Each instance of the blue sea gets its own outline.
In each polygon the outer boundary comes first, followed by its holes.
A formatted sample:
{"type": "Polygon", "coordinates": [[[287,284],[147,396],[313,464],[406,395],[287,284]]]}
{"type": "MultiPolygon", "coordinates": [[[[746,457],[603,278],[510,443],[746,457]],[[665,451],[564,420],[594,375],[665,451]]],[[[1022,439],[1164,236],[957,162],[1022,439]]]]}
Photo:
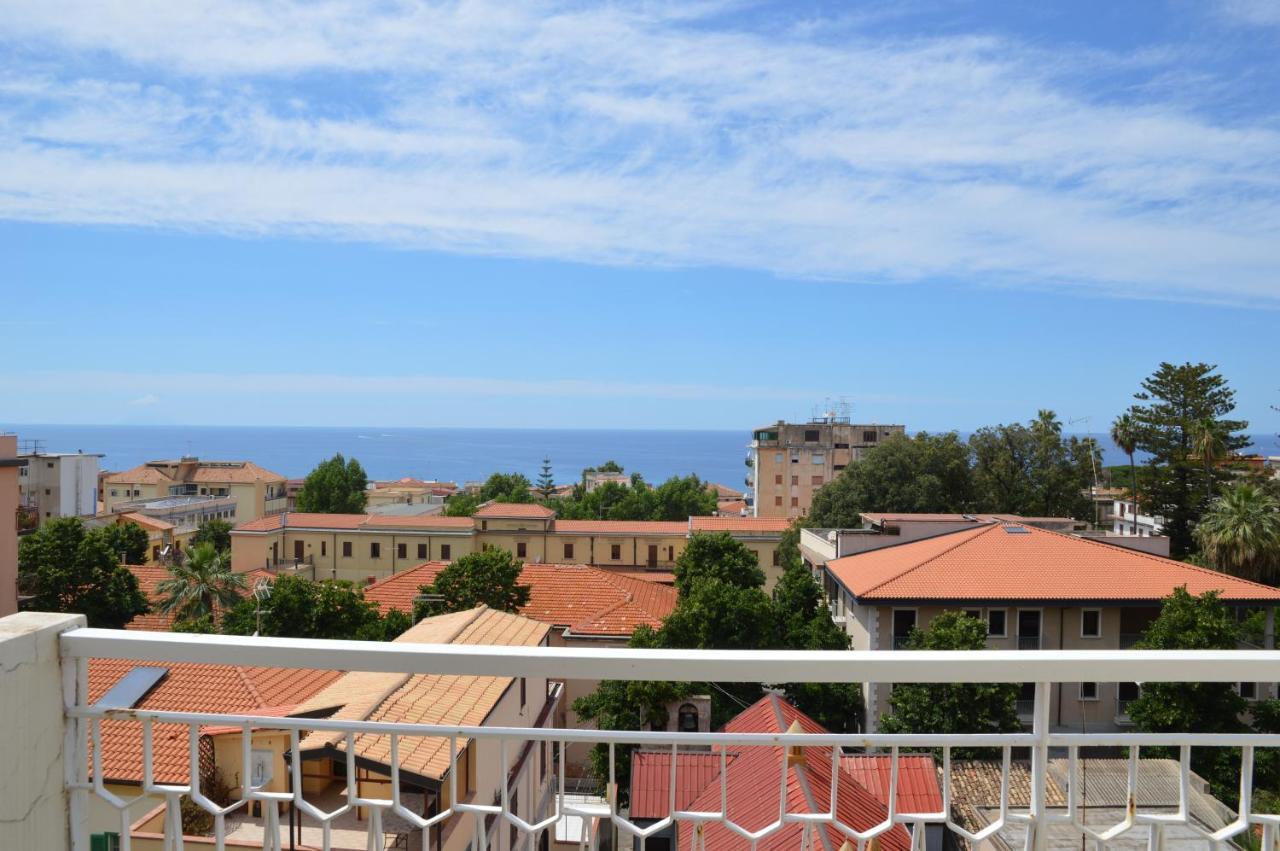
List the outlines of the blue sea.
{"type": "MultiPolygon", "coordinates": [[[[453,428],[307,427],[238,427],[15,424],[0,426],[0,431],[16,432],[21,445],[37,439],[44,451],[82,451],[103,453],[102,469],[123,470],[146,461],[189,454],[212,459],[248,459],[288,477],[302,477],[320,461],[338,452],[358,459],[372,479],[393,479],[407,476],[462,482],[480,480],[492,472],[520,472],[532,479],[540,472],[543,458],[549,456],[557,482],[577,481],[583,468],[615,459],[628,473],[638,472],[651,482],[689,473],[742,490],[750,431],[636,430],[560,430],[453,428]]],[[[1280,444],[1272,433],[1254,435],[1254,451],[1267,455],[1280,455],[1280,444]]],[[[1108,465],[1128,462],[1104,435],[1096,435],[1108,465]]]]}

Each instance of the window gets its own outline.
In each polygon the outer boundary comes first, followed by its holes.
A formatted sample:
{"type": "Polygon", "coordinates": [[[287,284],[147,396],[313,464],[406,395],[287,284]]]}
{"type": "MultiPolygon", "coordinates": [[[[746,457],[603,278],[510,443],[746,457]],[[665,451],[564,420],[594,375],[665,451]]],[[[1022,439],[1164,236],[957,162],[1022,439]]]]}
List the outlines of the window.
{"type": "Polygon", "coordinates": [[[902,649],[912,631],[916,626],[917,612],[913,609],[894,610],[892,623],[893,633],[893,649],[902,649]]]}
{"type": "Polygon", "coordinates": [[[780,565],[780,553],[775,549],[772,554],[772,565],[776,567],[780,565]]]}
{"type": "Polygon", "coordinates": [[[790,503],[791,507],[798,507],[799,503],[799,498],[793,496],[790,503]]]}
{"type": "Polygon", "coordinates": [[[117,490],[113,489],[110,491],[110,495],[114,497],[118,495],[117,490]]]}
{"type": "Polygon", "coordinates": [[[416,549],[416,558],[423,559],[429,558],[428,549],[428,544],[418,543],[416,549]]]}
{"type": "Polygon", "coordinates": [[[842,442],[838,442],[834,444],[834,448],[838,450],[846,450],[850,448],[850,444],[842,442]]]}
{"type": "Polygon", "coordinates": [[[847,465],[843,464],[834,465],[833,469],[837,472],[841,471],[845,469],[847,465]]]}
{"type": "Polygon", "coordinates": [[[815,475],[811,477],[811,486],[821,486],[823,483],[823,476],[819,475],[815,475]]]}
{"type": "Polygon", "coordinates": [[[783,502],[783,497],[779,495],[775,497],[775,506],[782,506],[783,502]]]}
{"type": "Polygon", "coordinates": [[[811,455],[811,463],[814,465],[821,465],[825,464],[825,454],[820,452],[813,452],[811,455]]]}
{"type": "Polygon", "coordinates": [[[348,541],[344,541],[342,544],[342,556],[348,558],[352,556],[352,542],[348,541]]]}
{"type": "Polygon", "coordinates": [[[397,558],[402,559],[407,558],[407,544],[403,543],[397,543],[397,558]]]}
{"type": "Polygon", "coordinates": [[[963,614],[967,616],[978,620],[982,620],[982,613],[980,609],[967,609],[969,610],[964,610],[963,614]]]}
{"type": "Polygon", "coordinates": [[[1238,691],[1241,697],[1247,700],[1257,700],[1257,684],[1254,682],[1242,682],[1238,684],[1238,691]]]}
{"type": "Polygon", "coordinates": [[[681,705],[678,711],[678,716],[677,727],[679,732],[686,733],[696,733],[699,729],[699,714],[696,706],[690,703],[686,703],[681,705]]]}
{"type": "Polygon", "coordinates": [[[1007,635],[1006,628],[1006,611],[1002,609],[992,609],[987,611],[988,631],[988,635],[992,637],[1004,637],[1007,635]]]}
{"type": "Polygon", "coordinates": [[[800,454],[798,450],[792,450],[790,460],[792,464],[799,463],[800,458],[800,454]]]}
{"type": "Polygon", "coordinates": [[[621,544],[611,544],[611,560],[621,560],[621,544]]]}
{"type": "Polygon", "coordinates": [[[376,559],[380,558],[380,543],[374,542],[370,544],[370,558],[376,559]]]}
{"type": "Polygon", "coordinates": [[[862,434],[863,443],[874,443],[877,439],[877,433],[873,430],[864,430],[862,434]]]}
{"type": "Polygon", "coordinates": [[[1081,682],[1079,685],[1079,699],[1082,701],[1098,701],[1098,682],[1081,682]]]}
{"type": "Polygon", "coordinates": [[[574,559],[574,543],[565,543],[563,546],[563,557],[566,559],[574,559]]]}
{"type": "Polygon", "coordinates": [[[791,476],[791,480],[790,484],[793,486],[799,486],[799,477],[800,476],[796,475],[791,476]]]}
{"type": "Polygon", "coordinates": [[[482,520],[481,525],[481,530],[483,531],[487,531],[487,520],[482,520]]]}
{"type": "Polygon", "coordinates": [[[524,542],[517,542],[516,549],[516,554],[518,558],[523,558],[527,557],[527,544],[524,542]]]}
{"type": "Polygon", "coordinates": [[[1081,637],[1086,638],[1101,638],[1101,611],[1097,609],[1083,609],[1081,613],[1081,637]]]}
{"type": "Polygon", "coordinates": [[[783,478],[782,474],[775,474],[775,484],[779,485],[783,484],[783,478]]]}
{"type": "Polygon", "coordinates": [[[805,430],[804,435],[804,442],[818,442],[820,439],[820,431],[815,429],[810,430],[805,430]]]}
{"type": "Polygon", "coordinates": [[[320,553],[322,557],[327,555],[327,542],[322,540],[320,543],[320,553]]]}
{"type": "Polygon", "coordinates": [[[779,464],[783,462],[783,453],[778,452],[774,454],[774,461],[779,464]]]}
{"type": "Polygon", "coordinates": [[[519,681],[519,694],[521,711],[523,711],[526,705],[527,699],[527,680],[525,677],[521,677],[519,681]]]}
{"type": "Polygon", "coordinates": [[[442,560],[450,560],[451,556],[451,545],[445,544],[446,545],[441,545],[440,552],[442,560]]]}

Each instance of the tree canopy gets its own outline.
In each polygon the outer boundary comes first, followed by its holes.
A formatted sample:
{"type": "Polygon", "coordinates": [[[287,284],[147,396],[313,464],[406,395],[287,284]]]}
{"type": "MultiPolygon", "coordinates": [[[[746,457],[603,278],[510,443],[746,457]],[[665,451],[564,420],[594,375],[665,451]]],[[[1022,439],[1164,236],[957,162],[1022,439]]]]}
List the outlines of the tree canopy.
{"type": "Polygon", "coordinates": [[[79,518],[65,517],[48,520],[37,530],[21,539],[19,547],[19,581],[24,592],[33,596],[32,605],[36,610],[85,614],[91,627],[121,628],[137,615],[148,613],[149,607],[133,573],[119,563],[119,553],[112,548],[114,542],[103,529],[87,530],[79,518]]]}
{"type": "Polygon", "coordinates": [[[516,612],[529,601],[530,586],[518,584],[523,565],[507,549],[495,548],[459,557],[438,573],[433,583],[419,588],[423,594],[441,596],[442,600],[436,602],[423,600],[415,604],[415,619],[442,613],[468,610],[481,604],[505,612],[516,612]]]}
{"type": "MultiPolygon", "coordinates": [[[[880,727],[885,733],[945,733],[1014,732],[1021,729],[1016,708],[1019,686],[1011,683],[928,683],[900,683],[895,686],[889,699],[894,712],[881,718],[880,727]]],[[[933,618],[927,629],[913,629],[905,647],[910,650],[985,650],[987,640],[987,623],[958,611],[946,611],[933,618]]],[[[961,756],[961,748],[952,753],[961,756]]]]}
{"type": "Polygon", "coordinates": [[[137,523],[130,521],[123,523],[112,523],[95,530],[100,534],[102,539],[122,564],[141,565],[147,563],[150,544],[147,532],[137,523]]]}
{"type": "Polygon", "coordinates": [[[705,516],[714,514],[717,506],[717,497],[698,476],[672,477],[656,487],[651,486],[638,474],[633,474],[628,484],[609,481],[601,483],[589,491],[581,484],[577,485],[570,496],[545,502],[563,519],[589,519],[679,521],[692,516],[705,516]]]}
{"type": "Polygon", "coordinates": [[[329,580],[313,581],[299,576],[281,575],[271,581],[269,595],[264,600],[251,596],[239,602],[223,616],[222,631],[227,634],[251,635],[258,630],[259,613],[261,609],[261,636],[391,641],[411,625],[409,614],[394,610],[382,617],[376,604],[365,599],[362,590],[346,580],[329,580]]]}
{"type": "Polygon", "coordinates": [[[368,479],[364,469],[355,458],[348,460],[339,452],[331,458],[320,463],[306,478],[296,497],[296,509],[300,512],[358,514],[363,512],[366,504],[368,479]]]}
{"type": "Polygon", "coordinates": [[[1242,481],[1223,490],[1222,496],[1214,501],[1195,528],[1194,535],[1204,558],[1215,569],[1253,581],[1275,584],[1280,578],[1280,502],[1261,486],[1252,482],[1242,481]]]}
{"type": "Polygon", "coordinates": [[[1235,408],[1235,393],[1213,365],[1203,363],[1175,365],[1164,361],[1142,384],[1142,390],[1134,395],[1138,403],[1129,411],[1137,425],[1137,449],[1150,454],[1141,502],[1148,512],[1164,519],[1163,532],[1169,536],[1171,556],[1180,557],[1192,552],[1194,545],[1193,530],[1206,507],[1207,498],[1230,473],[1205,461],[1205,455],[1235,452],[1248,444],[1248,438],[1241,434],[1248,422],[1228,417],[1235,408]]]}
{"type": "Polygon", "coordinates": [[[534,501],[533,486],[527,477],[519,473],[493,473],[481,486],[478,493],[459,492],[447,499],[444,513],[448,516],[470,516],[483,503],[492,501],[504,503],[529,503],[534,501]]]}
{"type": "Polygon", "coordinates": [[[193,549],[203,543],[209,543],[219,552],[228,552],[231,548],[231,531],[233,526],[229,521],[218,518],[212,518],[201,523],[199,527],[190,540],[190,547],[193,549]]]}
{"type": "Polygon", "coordinates": [[[536,488],[543,501],[551,498],[555,490],[555,486],[550,457],[544,457],[542,467],[537,480],[536,488]]]}
{"type": "Polygon", "coordinates": [[[1041,410],[1029,424],[1001,425],[981,428],[970,437],[976,504],[979,511],[1044,517],[1061,515],[1089,520],[1094,512],[1089,490],[1094,481],[1094,471],[1101,465],[1101,454],[1094,441],[1075,437],[1064,438],[1061,423],[1053,411],[1041,410]]]}
{"type": "Polygon", "coordinates": [[[207,540],[194,546],[182,563],[169,566],[170,576],[157,584],[156,592],[163,599],[157,604],[161,612],[174,615],[175,620],[186,621],[200,620],[205,617],[216,618],[217,611],[229,609],[240,603],[246,586],[244,575],[231,572],[228,553],[218,550],[212,542],[207,540]]]}

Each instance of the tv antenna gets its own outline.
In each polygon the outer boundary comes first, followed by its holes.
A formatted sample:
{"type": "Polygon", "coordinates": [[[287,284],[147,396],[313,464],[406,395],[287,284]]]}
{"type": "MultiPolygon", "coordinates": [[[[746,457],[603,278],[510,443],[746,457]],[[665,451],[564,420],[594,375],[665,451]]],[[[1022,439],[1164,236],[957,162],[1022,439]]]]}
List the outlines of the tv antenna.
{"type": "Polygon", "coordinates": [[[262,609],[263,603],[269,600],[272,588],[272,583],[266,579],[258,579],[253,588],[252,593],[255,599],[255,618],[256,620],[254,637],[256,637],[260,634],[261,628],[261,618],[264,613],[270,613],[270,609],[262,609]]]}

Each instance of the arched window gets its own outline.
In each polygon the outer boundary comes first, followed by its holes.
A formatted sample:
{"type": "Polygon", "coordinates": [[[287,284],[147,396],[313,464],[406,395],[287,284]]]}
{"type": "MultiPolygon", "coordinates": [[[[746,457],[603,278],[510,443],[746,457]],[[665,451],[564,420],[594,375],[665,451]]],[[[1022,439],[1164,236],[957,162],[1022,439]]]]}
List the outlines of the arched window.
{"type": "Polygon", "coordinates": [[[699,728],[698,710],[692,703],[685,703],[678,709],[678,732],[697,732],[699,728]]]}

